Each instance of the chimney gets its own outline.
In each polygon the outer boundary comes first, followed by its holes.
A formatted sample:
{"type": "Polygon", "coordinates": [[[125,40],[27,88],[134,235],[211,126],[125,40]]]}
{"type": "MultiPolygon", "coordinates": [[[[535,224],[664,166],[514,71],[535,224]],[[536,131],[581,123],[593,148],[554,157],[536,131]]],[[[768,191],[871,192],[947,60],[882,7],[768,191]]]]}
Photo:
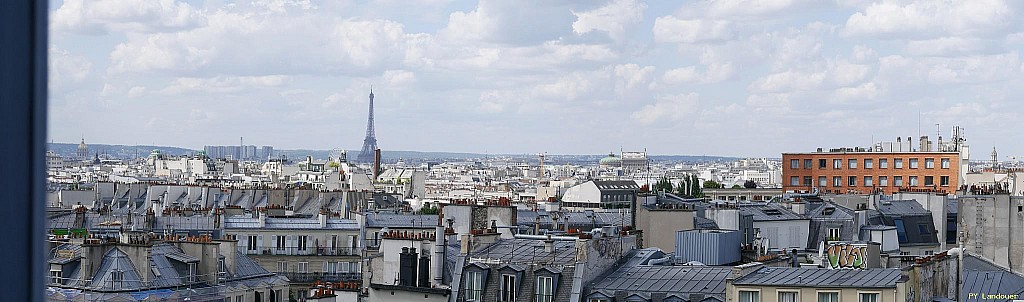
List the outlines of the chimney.
{"type": "Polygon", "coordinates": [[[379,148],[374,150],[373,169],[373,179],[376,180],[379,175],[382,171],[381,170],[381,151],[379,148]]]}
{"type": "Polygon", "coordinates": [[[554,242],[551,238],[551,235],[548,235],[548,239],[546,239],[544,240],[544,244],[545,252],[548,253],[552,253],[555,251],[554,248],[554,242]]]}
{"type": "Polygon", "coordinates": [[[430,256],[424,251],[419,258],[418,276],[416,285],[419,287],[431,287],[430,280],[429,272],[431,268],[430,256]]]}
{"type": "Polygon", "coordinates": [[[319,212],[318,217],[318,219],[320,227],[321,228],[323,229],[327,227],[328,215],[329,212],[325,209],[323,209],[319,212]]]}
{"type": "Polygon", "coordinates": [[[79,229],[83,229],[85,224],[86,214],[87,209],[79,204],[74,208],[75,214],[75,218],[74,227],[79,229]]]}
{"type": "Polygon", "coordinates": [[[214,211],[214,225],[215,229],[220,229],[223,214],[223,210],[220,208],[215,208],[214,211]]]}
{"type": "Polygon", "coordinates": [[[435,229],[433,259],[431,259],[431,275],[433,280],[433,284],[441,285],[442,281],[443,270],[442,263],[445,258],[446,247],[444,243],[444,228],[439,224],[435,229]]]}
{"type": "Polygon", "coordinates": [[[901,137],[897,137],[896,142],[896,144],[898,147],[897,151],[900,152],[904,151],[903,150],[903,146],[902,139],[901,137]]]}
{"type": "Polygon", "coordinates": [[[144,227],[150,230],[152,230],[156,228],[156,216],[154,211],[152,208],[147,211],[144,223],[144,227]]]}
{"type": "Polygon", "coordinates": [[[796,249],[792,249],[792,256],[791,261],[792,267],[797,268],[799,267],[798,254],[796,249]]]}

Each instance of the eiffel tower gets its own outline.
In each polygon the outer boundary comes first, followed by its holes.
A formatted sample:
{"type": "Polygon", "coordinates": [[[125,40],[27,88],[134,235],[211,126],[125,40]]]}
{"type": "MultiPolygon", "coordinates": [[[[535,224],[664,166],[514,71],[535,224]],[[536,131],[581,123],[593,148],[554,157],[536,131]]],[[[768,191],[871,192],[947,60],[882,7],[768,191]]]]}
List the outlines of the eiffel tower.
{"type": "Polygon", "coordinates": [[[365,138],[361,151],[357,157],[357,162],[367,163],[369,162],[373,162],[374,158],[374,153],[377,148],[377,143],[374,130],[374,112],[373,107],[374,96],[371,86],[369,97],[369,112],[365,138]]]}

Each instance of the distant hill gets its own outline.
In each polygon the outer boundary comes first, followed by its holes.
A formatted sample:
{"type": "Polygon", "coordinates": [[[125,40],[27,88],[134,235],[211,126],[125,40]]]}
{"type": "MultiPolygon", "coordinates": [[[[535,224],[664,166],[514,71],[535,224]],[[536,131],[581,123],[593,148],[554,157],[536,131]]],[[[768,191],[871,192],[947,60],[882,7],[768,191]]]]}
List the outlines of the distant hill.
{"type": "MultiPolygon", "coordinates": [[[[438,152],[383,150],[382,155],[385,162],[393,163],[400,159],[410,162],[477,159],[500,156],[533,163],[540,161],[535,154],[486,154],[459,152],[438,152]]],[[[90,156],[97,153],[111,155],[118,158],[146,157],[153,149],[158,149],[165,154],[175,156],[195,154],[198,150],[176,147],[144,145],[124,145],[88,144],[90,156]]],[[[650,158],[655,161],[684,162],[703,162],[732,161],[740,159],[735,157],[678,155],[651,155],[650,158]]],[[[572,163],[577,164],[594,163],[608,155],[602,154],[560,155],[548,154],[548,162],[554,164],[572,163]]],[[[307,155],[319,160],[327,159],[331,154],[331,150],[294,149],[296,150],[274,150],[275,156],[284,155],[291,160],[303,160],[307,155]]],[[[49,143],[47,148],[63,156],[75,156],[78,144],[67,143],[49,143]]],[[[351,160],[358,156],[359,150],[347,150],[347,156],[351,160]]]]}
{"type": "MultiPolygon", "coordinates": [[[[184,148],[162,146],[140,145],[136,146],[122,145],[92,144],[87,144],[90,155],[99,154],[107,154],[119,158],[134,158],[137,153],[139,157],[147,157],[149,153],[155,149],[159,149],[164,154],[177,156],[193,154],[198,151],[184,148]]],[[[76,156],[78,144],[64,143],[48,143],[48,149],[62,156],[76,156]]]]}

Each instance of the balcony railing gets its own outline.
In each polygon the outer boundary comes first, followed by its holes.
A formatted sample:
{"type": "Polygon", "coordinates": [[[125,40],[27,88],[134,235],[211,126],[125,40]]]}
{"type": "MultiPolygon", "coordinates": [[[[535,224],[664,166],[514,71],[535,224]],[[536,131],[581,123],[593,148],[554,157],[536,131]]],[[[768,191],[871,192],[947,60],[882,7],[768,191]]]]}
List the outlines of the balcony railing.
{"type": "Polygon", "coordinates": [[[248,255],[284,255],[307,256],[359,256],[359,248],[347,247],[338,247],[334,248],[324,247],[308,247],[304,248],[294,247],[256,247],[256,249],[249,249],[249,247],[244,246],[240,246],[239,250],[248,255]]]}
{"type": "Polygon", "coordinates": [[[312,283],[317,281],[334,282],[340,282],[361,281],[362,279],[360,273],[334,273],[312,272],[301,273],[299,272],[279,272],[276,274],[285,276],[293,283],[312,283]]]}

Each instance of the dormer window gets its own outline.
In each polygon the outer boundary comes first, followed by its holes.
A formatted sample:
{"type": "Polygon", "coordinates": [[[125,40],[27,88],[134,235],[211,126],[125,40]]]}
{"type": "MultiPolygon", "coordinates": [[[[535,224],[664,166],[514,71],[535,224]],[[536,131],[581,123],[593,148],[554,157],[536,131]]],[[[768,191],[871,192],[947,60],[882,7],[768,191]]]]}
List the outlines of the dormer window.
{"type": "Polygon", "coordinates": [[[197,264],[193,262],[194,263],[188,263],[188,275],[187,279],[189,283],[196,282],[197,282],[197,264]]]}
{"type": "Polygon", "coordinates": [[[50,270],[50,283],[55,284],[62,284],[62,271],[60,270],[50,270]]]}
{"type": "Polygon", "coordinates": [[[118,270],[114,270],[112,271],[111,272],[111,278],[110,278],[112,285],[113,288],[119,288],[123,286],[124,275],[124,271],[118,270]]]}
{"type": "Polygon", "coordinates": [[[538,276],[536,286],[535,301],[544,302],[553,302],[553,277],[549,276],[538,276]]]}
{"type": "Polygon", "coordinates": [[[227,273],[225,259],[219,259],[218,264],[218,278],[222,279],[226,278],[227,273]]]}

